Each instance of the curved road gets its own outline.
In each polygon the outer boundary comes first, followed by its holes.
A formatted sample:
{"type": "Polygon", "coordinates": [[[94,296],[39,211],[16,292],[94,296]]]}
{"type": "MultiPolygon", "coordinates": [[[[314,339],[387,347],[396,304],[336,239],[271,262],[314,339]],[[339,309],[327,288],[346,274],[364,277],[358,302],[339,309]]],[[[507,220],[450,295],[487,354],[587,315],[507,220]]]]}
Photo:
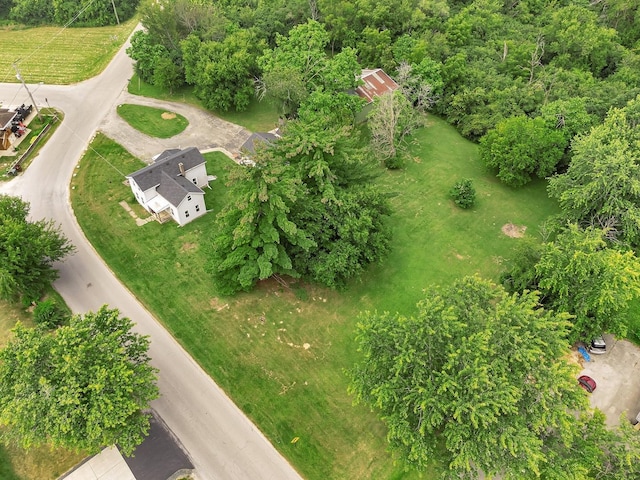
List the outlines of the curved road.
{"type": "MultiPolygon", "coordinates": [[[[112,109],[132,74],[132,63],[125,53],[125,45],[101,75],[74,86],[31,86],[38,106],[47,103],[64,111],[65,119],[56,133],[23,175],[0,187],[0,192],[20,196],[31,203],[31,217],[35,219],[46,218],[54,219],[77,248],[77,252],[59,265],[60,277],[55,286],[75,313],[83,313],[106,304],[117,308],[136,323],[136,330],[151,337],[151,361],[159,370],[159,385],[161,396],[152,405],[187,449],[200,479],[224,480],[229,479],[269,479],[276,480],[301,479],[297,473],[224,393],[166,331],[117,280],[88,243],[76,222],[69,204],[68,186],[75,166],[104,117],[112,109]]],[[[14,103],[30,103],[22,86],[17,84],[0,84],[0,99],[7,101],[15,97],[14,103]]]]}

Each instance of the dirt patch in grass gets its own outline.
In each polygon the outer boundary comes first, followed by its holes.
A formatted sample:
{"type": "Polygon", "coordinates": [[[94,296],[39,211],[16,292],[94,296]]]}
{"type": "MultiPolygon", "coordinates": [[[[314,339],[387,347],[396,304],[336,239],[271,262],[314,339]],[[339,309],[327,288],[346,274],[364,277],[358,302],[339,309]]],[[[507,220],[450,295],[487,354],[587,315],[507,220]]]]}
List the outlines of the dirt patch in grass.
{"type": "Polygon", "coordinates": [[[181,252],[188,252],[193,250],[197,248],[197,244],[195,243],[187,242],[183,244],[180,249],[181,252]]]}
{"type": "Polygon", "coordinates": [[[170,120],[176,118],[176,114],[172,112],[163,112],[161,115],[161,117],[165,120],[170,120]]]}
{"type": "Polygon", "coordinates": [[[520,238],[524,237],[527,227],[523,225],[519,226],[511,223],[507,223],[500,229],[504,234],[512,238],[520,238]]]}

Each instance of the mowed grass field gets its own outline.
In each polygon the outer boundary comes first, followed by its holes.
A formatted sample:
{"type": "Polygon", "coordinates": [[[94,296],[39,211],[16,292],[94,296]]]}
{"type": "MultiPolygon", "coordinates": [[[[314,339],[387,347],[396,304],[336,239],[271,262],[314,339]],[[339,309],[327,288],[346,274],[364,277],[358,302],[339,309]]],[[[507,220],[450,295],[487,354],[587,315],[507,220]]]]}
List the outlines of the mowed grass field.
{"type": "Polygon", "coordinates": [[[0,42],[3,46],[0,52],[0,82],[18,82],[12,63],[16,62],[25,81],[30,84],[42,82],[49,84],[72,84],[93,77],[103,70],[133,30],[138,21],[134,18],[118,26],[91,28],[36,27],[6,26],[0,27],[0,42]]]}
{"type": "Polygon", "coordinates": [[[122,104],[117,107],[117,113],[121,117],[131,126],[141,132],[153,137],[162,138],[169,138],[178,134],[184,131],[189,123],[187,119],[181,115],[161,109],[146,106],[130,104],[122,104]]]}
{"type": "MultiPolygon", "coordinates": [[[[375,266],[341,293],[293,281],[288,289],[272,281],[262,282],[253,292],[224,299],[213,290],[204,269],[207,248],[214,231],[214,215],[226,204],[225,168],[240,168],[220,154],[207,154],[209,173],[219,177],[205,197],[211,213],[180,229],[174,224],[149,223],[139,228],[117,202],[124,200],[134,205],[134,197],[115,171],[91,151],[82,159],[73,182],[72,205],[85,234],[119,277],[136,294],[307,479],[357,479],[438,478],[438,461],[422,476],[395,463],[387,447],[384,424],[366,407],[352,405],[353,399],[347,395],[348,371],[358,357],[353,337],[358,315],[363,310],[396,310],[409,314],[426,286],[477,273],[496,280],[519,240],[505,236],[500,228],[508,222],[527,227],[526,235],[536,237],[537,227],[557,206],[547,198],[543,181],[518,191],[506,188],[485,171],[479,161],[475,145],[463,139],[442,120],[431,117],[430,126],[417,132],[412,150],[413,160],[400,172],[381,171],[380,187],[394,193],[393,202],[396,212],[391,222],[394,230],[393,251],[383,265],[375,266]],[[478,192],[477,206],[468,211],[458,210],[446,193],[459,178],[471,178],[478,192]]],[[[131,172],[143,164],[104,136],[98,136],[92,146],[122,171],[131,172]]]]}

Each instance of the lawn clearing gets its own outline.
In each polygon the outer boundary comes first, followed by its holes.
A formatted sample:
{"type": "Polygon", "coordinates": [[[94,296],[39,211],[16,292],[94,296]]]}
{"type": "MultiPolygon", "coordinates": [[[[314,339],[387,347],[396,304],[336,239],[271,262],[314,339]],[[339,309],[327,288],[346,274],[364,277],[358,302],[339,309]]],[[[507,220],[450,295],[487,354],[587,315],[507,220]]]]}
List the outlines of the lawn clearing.
{"type": "Polygon", "coordinates": [[[527,228],[523,236],[540,239],[539,227],[550,215],[560,213],[556,203],[546,196],[546,181],[537,181],[523,188],[515,189],[505,186],[486,170],[477,153],[477,146],[463,138],[443,120],[430,115],[428,127],[417,132],[411,151],[413,157],[402,170],[386,171],[381,182],[396,195],[392,199],[396,213],[392,220],[394,231],[394,248],[384,264],[373,268],[365,283],[353,285],[353,289],[361,298],[362,308],[406,312],[412,311],[425,286],[437,283],[447,283],[464,275],[477,274],[496,280],[507,264],[519,239],[508,236],[501,230],[508,224],[527,228]],[[470,178],[476,191],[476,203],[471,209],[460,209],[449,196],[449,189],[462,178],[470,178]]]}
{"type": "Polygon", "coordinates": [[[117,113],[130,125],[134,128],[143,133],[150,136],[160,138],[170,138],[184,131],[189,123],[187,119],[181,115],[176,113],[157,108],[139,105],[129,104],[122,104],[117,107],[117,113]]]}
{"type": "MultiPolygon", "coordinates": [[[[395,193],[394,248],[384,265],[373,267],[361,281],[355,281],[342,293],[292,281],[288,289],[273,281],[264,281],[251,293],[224,299],[213,290],[204,269],[209,239],[213,236],[214,216],[225,204],[225,168],[239,168],[220,153],[207,154],[208,172],[219,178],[206,193],[207,207],[215,211],[179,229],[175,224],[150,223],[139,228],[117,202],[136,203],[129,188],[122,184],[123,179],[91,150],[84,156],[73,182],[72,205],[85,234],[119,278],[132,290],[301,473],[306,479],[373,479],[418,478],[416,471],[404,472],[387,451],[385,426],[366,408],[352,406],[352,398],[346,394],[348,379],[344,372],[359,358],[352,340],[359,311],[367,309],[411,311],[424,287],[436,283],[447,283],[460,276],[476,273],[495,279],[519,240],[502,234],[501,227],[508,222],[528,226],[525,236],[535,236],[538,224],[557,207],[547,198],[543,182],[521,190],[509,190],[483,171],[475,145],[461,138],[446,122],[433,118],[430,127],[418,132],[412,151],[415,158],[402,172],[384,171],[379,183],[395,193]],[[460,178],[471,178],[478,193],[477,205],[471,210],[457,209],[446,193],[460,178]]],[[[120,147],[99,134],[92,146],[123,172],[132,172],[144,165],[120,147]]],[[[422,478],[438,478],[437,461],[422,478]]]]}
{"type": "MultiPolygon", "coordinates": [[[[243,127],[253,132],[266,132],[277,128],[279,115],[277,109],[273,104],[266,101],[261,102],[254,98],[251,102],[247,110],[242,112],[230,111],[226,112],[218,111],[211,112],[220,118],[243,127]]],[[[185,86],[171,93],[167,90],[148,84],[143,81],[135,74],[128,84],[128,90],[131,94],[149,97],[164,100],[181,102],[196,106],[203,108],[202,103],[193,93],[193,87],[185,86]]]]}
{"type": "Polygon", "coordinates": [[[43,82],[49,84],[71,84],[93,77],[103,70],[131,33],[138,22],[136,17],[118,26],[85,28],[39,27],[30,28],[12,25],[0,27],[0,43],[6,46],[0,52],[0,82],[18,82],[12,63],[17,62],[25,82],[32,84],[43,82]]]}

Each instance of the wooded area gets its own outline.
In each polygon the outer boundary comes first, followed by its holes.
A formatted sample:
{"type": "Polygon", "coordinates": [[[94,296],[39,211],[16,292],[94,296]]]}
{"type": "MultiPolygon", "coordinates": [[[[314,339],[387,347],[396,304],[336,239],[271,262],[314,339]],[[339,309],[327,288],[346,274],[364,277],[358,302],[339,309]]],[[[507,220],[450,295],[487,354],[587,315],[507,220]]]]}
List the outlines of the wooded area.
{"type": "MultiPolygon", "coordinates": [[[[389,168],[401,168],[405,142],[426,108],[444,118],[466,137],[479,143],[482,160],[501,182],[515,188],[549,177],[548,194],[558,201],[561,212],[542,228],[543,241],[524,244],[502,276],[502,285],[474,277],[427,290],[414,315],[365,313],[357,334],[363,358],[353,371],[351,389],[357,400],[379,410],[389,429],[389,438],[407,462],[425,468],[437,453],[455,478],[476,476],[478,469],[512,478],[567,478],[631,478],[638,475],[640,440],[629,435],[628,425],[609,432],[599,413],[572,414],[586,407],[563,356],[570,341],[589,340],[604,331],[626,335],[628,302],[639,296],[640,263],[634,251],[640,244],[640,95],[640,6],[633,0],[521,0],[379,0],[280,0],[254,1],[144,0],[139,10],[146,30],[135,33],[129,53],[142,80],[171,91],[187,83],[208,109],[244,111],[255,98],[276,103],[283,117],[282,137],[269,148],[258,148],[249,167],[235,170],[230,177],[229,203],[219,216],[215,235],[208,239],[208,266],[216,292],[225,295],[252,288],[260,279],[293,276],[331,287],[341,287],[386,255],[391,245],[389,192],[371,187],[381,161],[389,168]],[[348,92],[356,87],[361,69],[382,67],[400,82],[400,91],[375,101],[366,127],[356,121],[364,103],[348,92]]],[[[25,22],[60,22],[87,3],[13,0],[0,6],[10,19],[25,22]]],[[[96,15],[85,22],[111,22],[96,15]]],[[[462,184],[470,195],[472,184],[462,184]]]]}

